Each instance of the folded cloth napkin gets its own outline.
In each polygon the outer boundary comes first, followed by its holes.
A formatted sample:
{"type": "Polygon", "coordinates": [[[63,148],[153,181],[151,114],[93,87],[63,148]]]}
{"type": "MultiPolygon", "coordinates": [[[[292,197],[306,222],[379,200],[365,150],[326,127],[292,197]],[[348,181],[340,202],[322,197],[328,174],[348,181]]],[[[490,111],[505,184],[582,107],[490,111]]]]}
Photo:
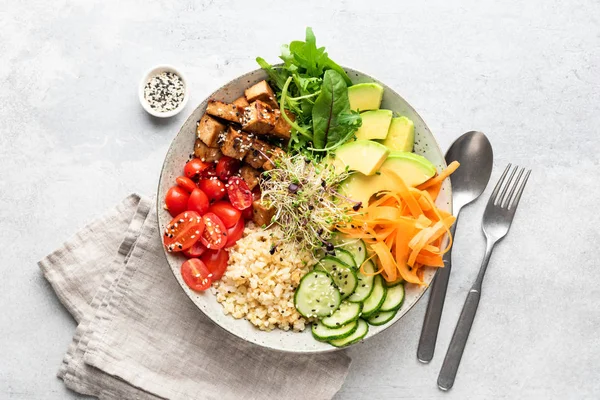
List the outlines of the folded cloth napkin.
{"type": "Polygon", "coordinates": [[[61,247],[38,263],[60,300],[79,323],[58,375],[74,391],[104,399],[306,399],[329,399],[339,390],[347,374],[351,360],[342,352],[319,355],[297,355],[271,351],[243,341],[225,332],[202,314],[180,288],[166,261],[158,229],[155,202],[136,195],[131,195],[115,208],[83,229],[61,247]]]}

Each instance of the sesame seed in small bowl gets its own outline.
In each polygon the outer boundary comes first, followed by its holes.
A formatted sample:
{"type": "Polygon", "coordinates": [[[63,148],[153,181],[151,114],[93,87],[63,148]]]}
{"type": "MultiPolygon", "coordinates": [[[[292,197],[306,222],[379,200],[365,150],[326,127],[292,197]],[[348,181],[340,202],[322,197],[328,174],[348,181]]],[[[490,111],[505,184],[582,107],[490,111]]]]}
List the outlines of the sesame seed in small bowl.
{"type": "Polygon", "coordinates": [[[156,117],[165,118],[173,116],[179,113],[185,106],[189,97],[189,89],[184,75],[174,67],[169,65],[160,65],[153,68],[146,73],[140,84],[139,93],[139,100],[144,109],[150,114],[156,117]]]}

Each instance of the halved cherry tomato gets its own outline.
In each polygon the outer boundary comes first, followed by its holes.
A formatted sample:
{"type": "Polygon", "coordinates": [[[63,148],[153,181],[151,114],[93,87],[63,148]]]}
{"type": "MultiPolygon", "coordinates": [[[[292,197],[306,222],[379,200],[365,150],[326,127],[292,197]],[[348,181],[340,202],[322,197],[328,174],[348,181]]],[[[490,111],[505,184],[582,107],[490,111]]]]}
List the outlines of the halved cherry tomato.
{"type": "Polygon", "coordinates": [[[245,220],[241,219],[237,222],[237,224],[232,227],[227,229],[227,241],[225,247],[227,248],[233,246],[243,235],[244,228],[245,224],[245,220]]]}
{"type": "Polygon", "coordinates": [[[194,189],[189,198],[187,205],[187,210],[195,211],[202,215],[209,209],[209,200],[206,194],[200,189],[194,189]]]}
{"type": "Polygon", "coordinates": [[[196,184],[190,179],[184,176],[180,176],[176,178],[176,181],[177,185],[189,193],[192,193],[193,190],[197,188],[196,184]]]}
{"type": "Polygon", "coordinates": [[[240,168],[240,161],[236,159],[226,156],[222,156],[219,160],[216,167],[216,173],[217,177],[223,181],[227,181],[230,176],[237,174],[240,168]]]}
{"type": "Polygon", "coordinates": [[[168,252],[177,252],[185,250],[194,245],[201,237],[204,231],[205,222],[201,216],[197,213],[192,211],[185,211],[174,218],[167,226],[164,232],[164,243],[168,252]]]}
{"type": "Polygon", "coordinates": [[[202,218],[204,222],[205,228],[200,239],[202,243],[207,249],[212,250],[220,249],[224,247],[227,241],[227,231],[225,225],[219,217],[213,213],[208,212],[202,218]]]}
{"type": "Polygon", "coordinates": [[[186,257],[191,258],[198,258],[207,250],[204,246],[200,240],[199,239],[196,243],[189,248],[183,251],[183,253],[186,257]]]}
{"type": "Polygon", "coordinates": [[[189,197],[189,194],[183,189],[177,186],[172,186],[167,192],[165,196],[165,203],[168,211],[173,217],[181,213],[187,209],[187,205],[189,197]]]}
{"type": "Polygon", "coordinates": [[[232,205],[239,210],[243,210],[248,208],[252,205],[253,199],[252,193],[249,189],[246,183],[243,179],[238,176],[231,176],[227,182],[227,192],[229,196],[229,199],[232,205]]]}
{"type": "Polygon", "coordinates": [[[210,206],[209,211],[217,215],[223,222],[226,228],[229,228],[235,225],[240,220],[241,216],[241,211],[232,206],[228,201],[218,201],[210,206]]]}
{"type": "Polygon", "coordinates": [[[197,258],[191,258],[183,263],[181,267],[181,274],[184,281],[192,290],[199,291],[203,291],[207,289],[211,286],[212,281],[210,272],[204,263],[204,262],[197,258]]]}
{"type": "Polygon", "coordinates": [[[212,275],[211,279],[214,281],[220,279],[224,273],[226,271],[229,257],[229,255],[227,251],[223,249],[219,250],[208,250],[202,255],[201,259],[209,270],[212,275]]]}
{"type": "Polygon", "coordinates": [[[201,179],[198,184],[198,186],[208,197],[212,201],[216,201],[220,200],[225,197],[227,193],[226,191],[225,184],[215,177],[212,177],[208,179],[201,179]]]}
{"type": "Polygon", "coordinates": [[[197,179],[200,174],[204,171],[210,167],[210,163],[203,162],[200,158],[194,158],[187,162],[184,168],[184,175],[191,179],[197,179]]]}

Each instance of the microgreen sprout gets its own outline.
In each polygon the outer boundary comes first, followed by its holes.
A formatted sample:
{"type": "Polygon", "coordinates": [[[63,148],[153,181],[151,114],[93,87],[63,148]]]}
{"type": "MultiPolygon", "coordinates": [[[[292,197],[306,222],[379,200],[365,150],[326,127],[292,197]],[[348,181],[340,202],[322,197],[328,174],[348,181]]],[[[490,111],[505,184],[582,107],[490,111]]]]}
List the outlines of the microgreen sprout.
{"type": "Polygon", "coordinates": [[[280,226],[284,234],[284,240],[294,240],[305,250],[313,252],[328,245],[327,240],[337,224],[350,221],[348,214],[356,203],[344,197],[337,191],[341,182],[349,176],[348,172],[337,173],[333,165],[326,163],[306,162],[304,156],[299,154],[294,156],[283,155],[278,158],[275,168],[269,171],[265,171],[263,175],[265,179],[261,180],[262,202],[268,207],[274,207],[277,211],[271,222],[280,226]]]}

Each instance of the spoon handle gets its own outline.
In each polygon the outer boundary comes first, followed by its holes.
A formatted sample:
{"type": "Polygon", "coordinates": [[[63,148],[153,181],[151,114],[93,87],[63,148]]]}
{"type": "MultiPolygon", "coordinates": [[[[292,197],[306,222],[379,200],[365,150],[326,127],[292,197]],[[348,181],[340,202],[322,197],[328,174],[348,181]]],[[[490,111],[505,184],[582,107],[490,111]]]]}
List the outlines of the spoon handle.
{"type": "MultiPolygon", "coordinates": [[[[427,307],[419,342],[417,354],[418,360],[424,363],[430,362],[433,357],[442,313],[451,269],[451,257],[452,247],[443,257],[444,267],[438,270],[431,287],[429,301],[427,307]]],[[[450,227],[450,233],[453,238],[456,229],[457,221],[450,227]]]]}

